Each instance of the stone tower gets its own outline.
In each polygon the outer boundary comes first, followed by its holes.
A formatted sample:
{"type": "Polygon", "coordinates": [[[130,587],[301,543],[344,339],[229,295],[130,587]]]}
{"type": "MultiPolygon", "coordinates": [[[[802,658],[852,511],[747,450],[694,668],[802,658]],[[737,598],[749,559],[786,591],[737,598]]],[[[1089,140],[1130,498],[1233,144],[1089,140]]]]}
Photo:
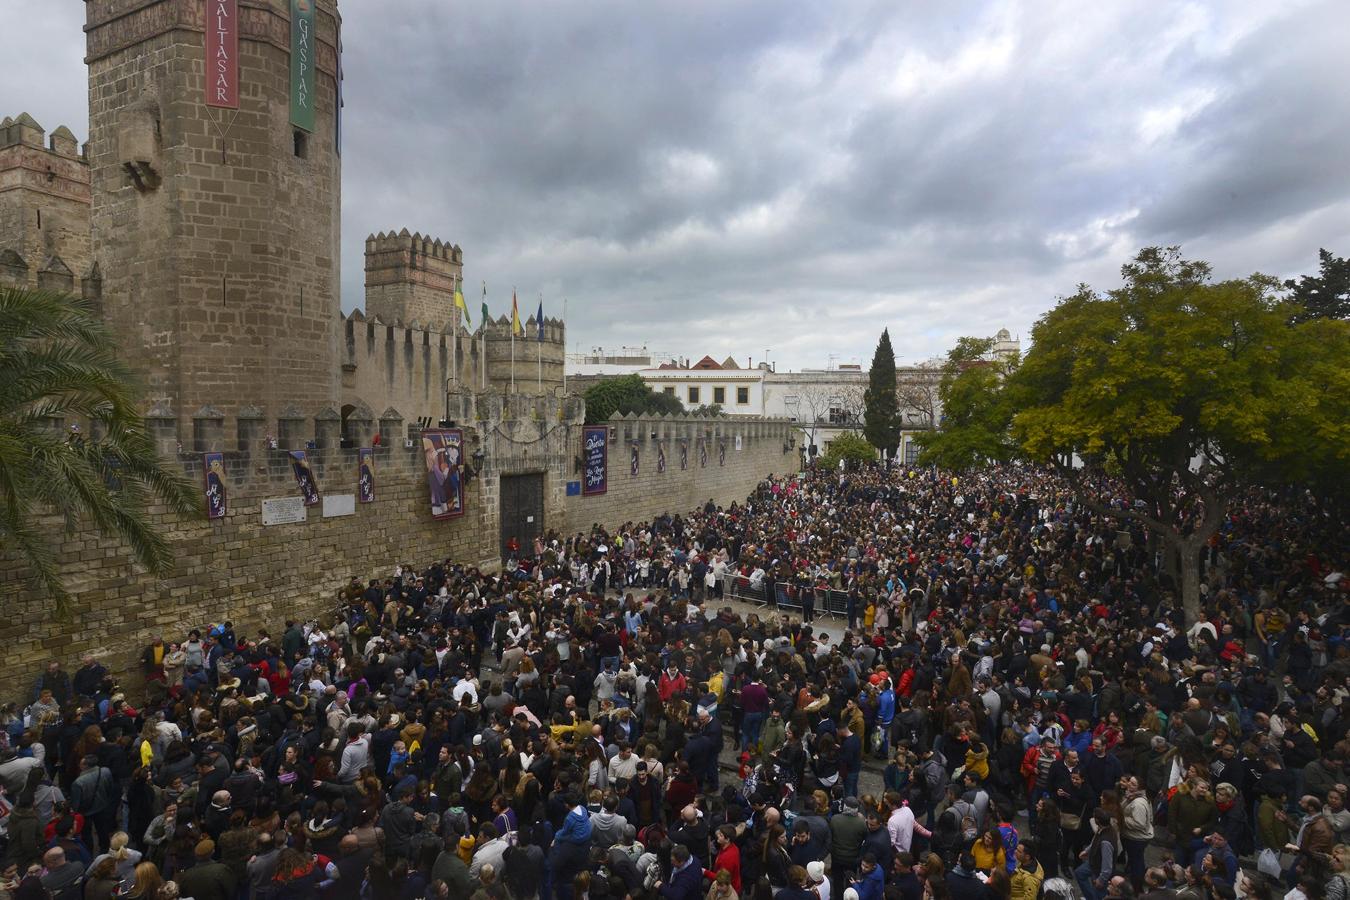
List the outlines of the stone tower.
{"type": "Polygon", "coordinates": [[[61,125],[44,141],[45,129],[25,112],[16,117],[0,119],[0,283],[57,290],[97,299],[98,272],[91,272],[89,166],[73,132],[61,125]]]}
{"type": "Polygon", "coordinates": [[[377,317],[386,323],[415,323],[439,332],[456,319],[453,301],[455,280],[462,277],[463,259],[460,247],[416,233],[410,235],[405,227],[401,232],[372,235],[366,239],[365,258],[365,314],[367,318],[377,317]]]}
{"type": "Polygon", "coordinates": [[[153,415],[176,422],[179,441],[196,449],[235,448],[235,435],[256,432],[258,417],[268,421],[310,419],[338,403],[340,167],[338,123],[340,17],[334,0],[86,0],[90,107],[89,165],[92,177],[92,231],[103,278],[103,307],[132,365],[142,375],[153,415]],[[228,80],[237,108],[206,103],[227,98],[221,80],[228,80]]]}

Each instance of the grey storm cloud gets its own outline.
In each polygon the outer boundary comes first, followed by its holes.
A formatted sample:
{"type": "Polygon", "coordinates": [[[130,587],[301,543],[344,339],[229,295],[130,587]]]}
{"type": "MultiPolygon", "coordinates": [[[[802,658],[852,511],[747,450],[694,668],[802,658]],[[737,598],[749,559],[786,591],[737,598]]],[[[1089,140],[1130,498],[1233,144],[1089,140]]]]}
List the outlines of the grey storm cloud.
{"type": "MultiPolygon", "coordinates": [[[[916,5],[852,0],[817,5],[766,0],[634,3],[609,0],[448,4],[440,0],[344,0],[343,306],[361,305],[364,236],[404,226],[453,241],[464,248],[466,288],[475,321],[482,281],[495,315],[509,308],[512,287],[530,312],[541,294],[551,316],[566,297],[572,346],[639,344],[688,356],[764,356],[791,367],[823,365],[828,356],[867,362],[881,327],[889,327],[902,360],[940,355],[961,334],[1021,333],[1080,281],[1111,287],[1122,262],[1142,245],[1177,243],[1227,277],[1262,271],[1285,277],[1314,270],[1318,246],[1350,251],[1350,94],[1343,5],[1337,0],[1298,2],[964,2],[916,5]]],[[[1,22],[28,22],[37,38],[15,46],[0,63],[0,111],[84,128],[81,4],[0,0],[1,22]]]]}

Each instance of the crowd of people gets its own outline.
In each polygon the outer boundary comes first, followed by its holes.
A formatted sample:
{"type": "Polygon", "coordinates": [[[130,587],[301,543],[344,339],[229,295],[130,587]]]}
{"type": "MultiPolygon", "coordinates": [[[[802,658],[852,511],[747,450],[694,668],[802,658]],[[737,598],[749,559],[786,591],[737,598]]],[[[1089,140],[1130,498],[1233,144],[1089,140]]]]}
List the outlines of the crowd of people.
{"type": "Polygon", "coordinates": [[[1350,682],[1344,529],[1313,497],[1251,495],[1234,504],[1205,554],[1199,617],[1185,618],[1167,559],[1143,531],[1091,511],[1046,472],[1006,467],[963,479],[883,468],[766,479],[744,503],[538,540],[492,574],[446,560],[347,585],[332,615],[263,631],[210,623],[147,645],[134,697],[92,656],[70,674],[54,661],[34,683],[28,702],[0,712],[0,812],[5,893],[16,898],[427,898],[542,900],[1036,900],[1039,896],[1163,900],[1346,900],[1349,874],[1345,704],[1350,682]],[[848,598],[840,637],[811,622],[814,600],[833,590],[848,598]],[[731,605],[736,588],[766,598],[763,606],[731,605]]]}

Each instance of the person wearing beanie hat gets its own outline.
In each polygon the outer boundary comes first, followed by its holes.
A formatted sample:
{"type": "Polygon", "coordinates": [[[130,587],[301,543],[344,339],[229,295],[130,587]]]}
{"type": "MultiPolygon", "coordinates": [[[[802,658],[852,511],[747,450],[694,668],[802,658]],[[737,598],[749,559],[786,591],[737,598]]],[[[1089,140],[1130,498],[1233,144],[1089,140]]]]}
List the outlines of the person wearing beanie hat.
{"type": "Polygon", "coordinates": [[[216,848],[215,842],[209,838],[204,838],[197,843],[194,850],[195,864],[178,874],[176,879],[182,895],[197,900],[231,900],[235,897],[237,880],[233,871],[223,863],[213,860],[216,848]]]}
{"type": "Polygon", "coordinates": [[[824,863],[819,860],[809,862],[806,868],[808,878],[807,889],[815,891],[820,900],[831,900],[831,884],[825,873],[824,863]]]}

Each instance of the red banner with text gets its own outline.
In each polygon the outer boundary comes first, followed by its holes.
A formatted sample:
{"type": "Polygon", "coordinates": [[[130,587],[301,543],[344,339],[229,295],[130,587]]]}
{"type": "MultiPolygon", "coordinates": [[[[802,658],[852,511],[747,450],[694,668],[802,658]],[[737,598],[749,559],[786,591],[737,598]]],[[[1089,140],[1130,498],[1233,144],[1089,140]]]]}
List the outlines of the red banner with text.
{"type": "Polygon", "coordinates": [[[237,0],[207,0],[205,30],[205,93],[207,106],[235,109],[239,108],[238,11],[237,0]]]}

